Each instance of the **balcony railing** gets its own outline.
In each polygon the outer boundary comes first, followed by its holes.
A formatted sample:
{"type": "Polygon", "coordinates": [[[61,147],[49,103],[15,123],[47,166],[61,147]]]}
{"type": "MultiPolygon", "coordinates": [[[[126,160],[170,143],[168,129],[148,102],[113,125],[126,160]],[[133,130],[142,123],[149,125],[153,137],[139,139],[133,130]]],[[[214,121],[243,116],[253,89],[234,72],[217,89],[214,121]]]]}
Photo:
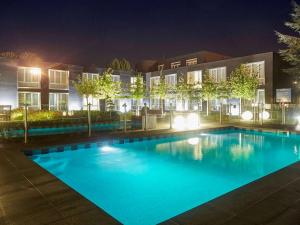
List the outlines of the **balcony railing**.
{"type": "Polygon", "coordinates": [[[49,83],[49,89],[55,89],[64,90],[68,90],[69,88],[69,84],[57,83],[49,83]]]}
{"type": "Polygon", "coordinates": [[[22,82],[18,81],[18,87],[21,88],[40,88],[40,82],[22,82]]]}

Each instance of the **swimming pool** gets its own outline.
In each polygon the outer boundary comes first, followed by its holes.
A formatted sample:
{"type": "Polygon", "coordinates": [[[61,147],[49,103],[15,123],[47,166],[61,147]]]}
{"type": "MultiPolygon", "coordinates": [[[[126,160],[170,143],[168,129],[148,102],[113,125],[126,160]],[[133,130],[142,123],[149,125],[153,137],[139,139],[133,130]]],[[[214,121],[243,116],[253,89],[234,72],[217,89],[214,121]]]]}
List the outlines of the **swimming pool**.
{"type": "Polygon", "coordinates": [[[141,141],[137,140],[131,143],[117,144],[119,143],[97,145],[92,143],[87,150],[83,145],[75,151],[53,152],[46,154],[30,156],[34,161],[110,214],[125,225],[152,225],[161,222],[255,180],[293,163],[299,160],[300,154],[300,136],[295,135],[290,136],[259,132],[228,129],[203,133],[198,133],[141,141]]]}

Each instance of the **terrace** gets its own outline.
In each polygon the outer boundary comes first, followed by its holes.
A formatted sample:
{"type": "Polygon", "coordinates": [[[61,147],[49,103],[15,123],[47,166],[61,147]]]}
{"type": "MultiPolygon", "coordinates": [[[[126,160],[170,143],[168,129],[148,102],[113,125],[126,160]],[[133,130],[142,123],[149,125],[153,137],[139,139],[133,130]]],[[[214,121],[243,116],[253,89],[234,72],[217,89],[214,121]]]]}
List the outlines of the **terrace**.
{"type": "MultiPolygon", "coordinates": [[[[68,144],[82,144],[89,148],[89,143],[99,143],[109,140],[115,140],[123,143],[137,138],[142,139],[156,138],[181,134],[186,134],[186,132],[165,130],[161,131],[142,132],[144,131],[126,133],[120,132],[108,134],[95,135],[89,138],[84,138],[80,135],[59,135],[47,138],[33,138],[30,144],[15,143],[7,142],[1,144],[0,160],[1,164],[1,209],[2,215],[1,219],[4,224],[100,224],[121,224],[117,220],[92,203],[54,176],[27,158],[21,150],[27,149],[26,154],[31,154],[28,149],[39,149],[43,152],[47,151],[46,146],[56,146],[57,151],[62,151],[61,146],[68,144]]],[[[300,195],[299,183],[300,173],[299,174],[300,164],[298,162],[269,175],[248,184],[166,221],[161,224],[269,224],[296,224],[299,220],[299,213],[300,207],[299,203],[300,195]]],[[[224,129],[228,126],[211,125],[198,130],[188,131],[188,133],[208,132],[213,129],[224,129]]],[[[278,132],[278,130],[262,128],[267,131],[278,132]]]]}

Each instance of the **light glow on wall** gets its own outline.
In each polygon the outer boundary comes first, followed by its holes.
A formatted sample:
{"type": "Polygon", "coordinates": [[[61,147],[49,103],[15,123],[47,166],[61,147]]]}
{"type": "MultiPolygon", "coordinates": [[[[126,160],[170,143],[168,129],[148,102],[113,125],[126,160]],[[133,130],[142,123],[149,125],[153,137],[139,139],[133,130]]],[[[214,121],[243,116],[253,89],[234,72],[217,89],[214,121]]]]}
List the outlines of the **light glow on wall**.
{"type": "Polygon", "coordinates": [[[195,129],[199,127],[200,122],[199,115],[195,113],[190,113],[185,117],[181,115],[176,116],[173,122],[173,127],[177,130],[184,130],[195,129]]]}
{"type": "Polygon", "coordinates": [[[39,68],[31,68],[30,71],[31,74],[36,75],[40,75],[41,73],[41,69],[39,68]]]}

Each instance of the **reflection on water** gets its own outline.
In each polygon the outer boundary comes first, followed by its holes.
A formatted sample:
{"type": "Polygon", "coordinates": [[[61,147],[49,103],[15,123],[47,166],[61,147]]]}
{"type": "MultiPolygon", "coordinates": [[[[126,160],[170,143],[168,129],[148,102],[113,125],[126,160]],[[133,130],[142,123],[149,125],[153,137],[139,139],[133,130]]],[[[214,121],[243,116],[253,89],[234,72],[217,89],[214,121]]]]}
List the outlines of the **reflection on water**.
{"type": "Polygon", "coordinates": [[[279,136],[272,134],[265,134],[250,132],[228,132],[226,133],[215,133],[204,135],[199,134],[189,138],[171,138],[169,141],[155,144],[154,149],[158,153],[182,162],[183,163],[192,161],[199,164],[198,166],[210,167],[213,169],[231,170],[237,173],[246,172],[252,174],[261,174],[266,172],[264,168],[269,168],[270,163],[276,164],[282,162],[281,157],[287,157],[300,159],[299,140],[283,136],[279,136]]]}

